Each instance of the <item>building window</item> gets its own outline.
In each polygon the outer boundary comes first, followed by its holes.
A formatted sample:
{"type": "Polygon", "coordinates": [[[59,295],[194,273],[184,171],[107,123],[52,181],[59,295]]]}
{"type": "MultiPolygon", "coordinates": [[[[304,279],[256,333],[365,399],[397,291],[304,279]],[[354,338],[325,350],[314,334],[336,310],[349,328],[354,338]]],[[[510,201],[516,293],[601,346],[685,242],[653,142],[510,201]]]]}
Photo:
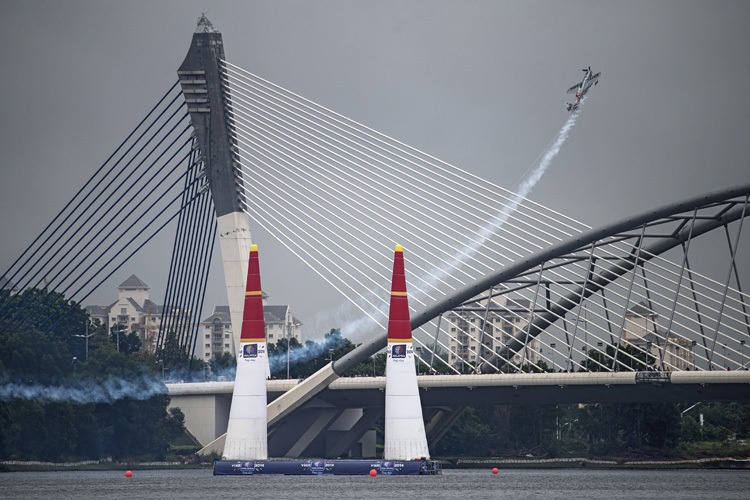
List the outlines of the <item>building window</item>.
{"type": "Polygon", "coordinates": [[[225,334],[225,339],[228,339],[230,337],[229,334],[225,334]]]}
{"type": "Polygon", "coordinates": [[[211,354],[208,352],[206,354],[205,352],[205,357],[210,357],[211,354]]]}
{"type": "Polygon", "coordinates": [[[131,317],[131,321],[134,322],[136,321],[136,318],[135,317],[131,317]]]}
{"type": "Polygon", "coordinates": [[[456,355],[451,355],[451,359],[454,360],[456,359],[456,355]]]}
{"type": "Polygon", "coordinates": [[[205,337],[206,339],[210,339],[210,334],[206,334],[205,337]]]}
{"type": "Polygon", "coordinates": [[[205,328],[208,330],[210,330],[211,326],[210,325],[206,325],[205,328]]]}
{"type": "Polygon", "coordinates": [[[470,350],[474,351],[476,350],[476,346],[470,346],[470,350]]]}
{"type": "Polygon", "coordinates": [[[224,346],[225,348],[229,348],[229,344],[227,343],[225,343],[224,346]]]}
{"type": "Polygon", "coordinates": [[[206,343],[205,346],[206,348],[210,348],[210,343],[206,343]]]}
{"type": "Polygon", "coordinates": [[[127,308],[121,308],[121,314],[123,315],[127,314],[127,308]]]}
{"type": "Polygon", "coordinates": [[[273,338],[273,334],[268,334],[268,338],[271,339],[273,338]]]}
{"type": "Polygon", "coordinates": [[[453,332],[457,331],[456,330],[455,326],[454,328],[453,326],[450,331],[453,332]]]}
{"type": "Polygon", "coordinates": [[[155,322],[156,321],[156,317],[154,316],[152,316],[151,319],[152,322],[155,322]]]}

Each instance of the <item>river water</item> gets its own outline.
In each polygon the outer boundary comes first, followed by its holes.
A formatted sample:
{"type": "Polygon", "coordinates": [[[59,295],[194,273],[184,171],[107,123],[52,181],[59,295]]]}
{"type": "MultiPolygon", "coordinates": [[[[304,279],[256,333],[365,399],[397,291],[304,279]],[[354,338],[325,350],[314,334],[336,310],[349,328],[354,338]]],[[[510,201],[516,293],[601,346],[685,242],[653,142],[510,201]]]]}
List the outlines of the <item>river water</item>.
{"type": "Polygon", "coordinates": [[[444,470],[442,476],[312,476],[213,476],[211,470],[169,470],[133,471],[132,478],[126,478],[123,471],[81,471],[0,473],[0,499],[154,499],[269,499],[273,498],[318,499],[325,498],[390,500],[420,498],[431,500],[502,499],[626,500],[641,499],[731,499],[746,498],[750,488],[750,471],[716,470],[594,470],[590,469],[502,470],[495,476],[489,468],[481,470],[444,470]]]}

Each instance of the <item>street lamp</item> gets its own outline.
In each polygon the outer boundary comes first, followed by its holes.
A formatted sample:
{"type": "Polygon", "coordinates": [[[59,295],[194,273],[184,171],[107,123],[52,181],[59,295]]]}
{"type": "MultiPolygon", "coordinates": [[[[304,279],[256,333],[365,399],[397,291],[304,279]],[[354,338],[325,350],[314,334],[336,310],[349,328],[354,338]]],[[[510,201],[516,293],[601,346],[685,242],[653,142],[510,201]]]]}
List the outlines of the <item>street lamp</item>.
{"type": "Polygon", "coordinates": [[[693,364],[693,371],[697,370],[696,369],[696,362],[694,352],[695,347],[697,343],[694,339],[691,343],[691,356],[693,364]]]}
{"type": "Polygon", "coordinates": [[[741,368],[745,368],[745,361],[744,352],[745,340],[740,340],[741,362],[742,360],[741,368]]]}
{"type": "Polygon", "coordinates": [[[329,349],[329,361],[331,362],[333,361],[333,357],[334,349],[329,349]]]}
{"type": "Polygon", "coordinates": [[[163,359],[159,359],[158,362],[161,366],[162,376],[162,381],[163,383],[165,379],[165,375],[164,370],[165,370],[164,365],[164,361],[163,359]]]}
{"type": "Polygon", "coordinates": [[[120,343],[119,337],[120,333],[123,333],[128,330],[126,328],[122,328],[122,326],[119,322],[115,325],[117,337],[117,352],[121,352],[119,347],[120,343]]]}
{"type": "Polygon", "coordinates": [[[287,344],[286,348],[287,352],[287,379],[291,378],[290,377],[290,373],[289,369],[290,365],[290,348],[291,328],[291,321],[287,323],[287,344]]]}
{"type": "Polygon", "coordinates": [[[85,360],[89,359],[88,358],[89,345],[89,341],[88,339],[96,333],[92,332],[90,335],[88,332],[89,321],[87,319],[86,324],[86,326],[85,335],[72,335],[75,337],[81,338],[85,338],[86,342],[85,353],[85,360]]]}
{"type": "Polygon", "coordinates": [[[555,350],[556,344],[557,343],[551,343],[550,345],[551,351],[550,353],[552,357],[553,369],[553,374],[556,370],[556,366],[555,359],[556,358],[554,348],[555,350]]]}

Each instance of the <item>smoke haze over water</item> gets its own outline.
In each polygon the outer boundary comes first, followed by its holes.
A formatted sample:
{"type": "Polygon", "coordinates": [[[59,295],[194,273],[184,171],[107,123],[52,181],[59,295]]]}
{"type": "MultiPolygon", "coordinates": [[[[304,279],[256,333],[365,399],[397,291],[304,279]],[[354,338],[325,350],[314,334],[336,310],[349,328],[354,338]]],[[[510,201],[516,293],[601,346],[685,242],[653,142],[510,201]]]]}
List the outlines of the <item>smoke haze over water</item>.
{"type": "Polygon", "coordinates": [[[108,378],[102,382],[86,381],[78,381],[62,386],[50,386],[38,384],[22,384],[0,381],[0,400],[7,401],[18,399],[38,400],[42,402],[68,402],[76,404],[103,403],[112,403],[121,399],[128,398],[139,400],[146,400],[155,395],[168,393],[166,387],[158,376],[151,374],[142,374],[131,379],[115,378],[108,378]]]}

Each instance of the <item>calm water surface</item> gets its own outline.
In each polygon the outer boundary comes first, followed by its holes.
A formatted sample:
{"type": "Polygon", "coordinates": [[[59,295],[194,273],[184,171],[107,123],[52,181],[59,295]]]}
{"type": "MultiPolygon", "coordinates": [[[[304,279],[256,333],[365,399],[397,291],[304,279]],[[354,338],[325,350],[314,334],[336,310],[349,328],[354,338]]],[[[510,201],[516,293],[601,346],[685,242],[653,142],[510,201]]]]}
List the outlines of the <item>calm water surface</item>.
{"type": "Polygon", "coordinates": [[[571,469],[541,470],[502,470],[495,476],[488,470],[445,470],[442,476],[390,477],[348,476],[295,476],[213,477],[211,470],[178,470],[134,471],[132,478],[126,478],[123,471],[20,472],[0,474],[0,498],[15,499],[53,498],[57,500],[88,498],[95,499],[218,499],[251,498],[256,499],[279,498],[310,499],[330,498],[386,500],[420,498],[431,500],[447,499],[454,500],[495,498],[520,499],[596,499],[619,500],[648,499],[746,499],[750,488],[750,471],[696,470],[593,470],[571,469]]]}

